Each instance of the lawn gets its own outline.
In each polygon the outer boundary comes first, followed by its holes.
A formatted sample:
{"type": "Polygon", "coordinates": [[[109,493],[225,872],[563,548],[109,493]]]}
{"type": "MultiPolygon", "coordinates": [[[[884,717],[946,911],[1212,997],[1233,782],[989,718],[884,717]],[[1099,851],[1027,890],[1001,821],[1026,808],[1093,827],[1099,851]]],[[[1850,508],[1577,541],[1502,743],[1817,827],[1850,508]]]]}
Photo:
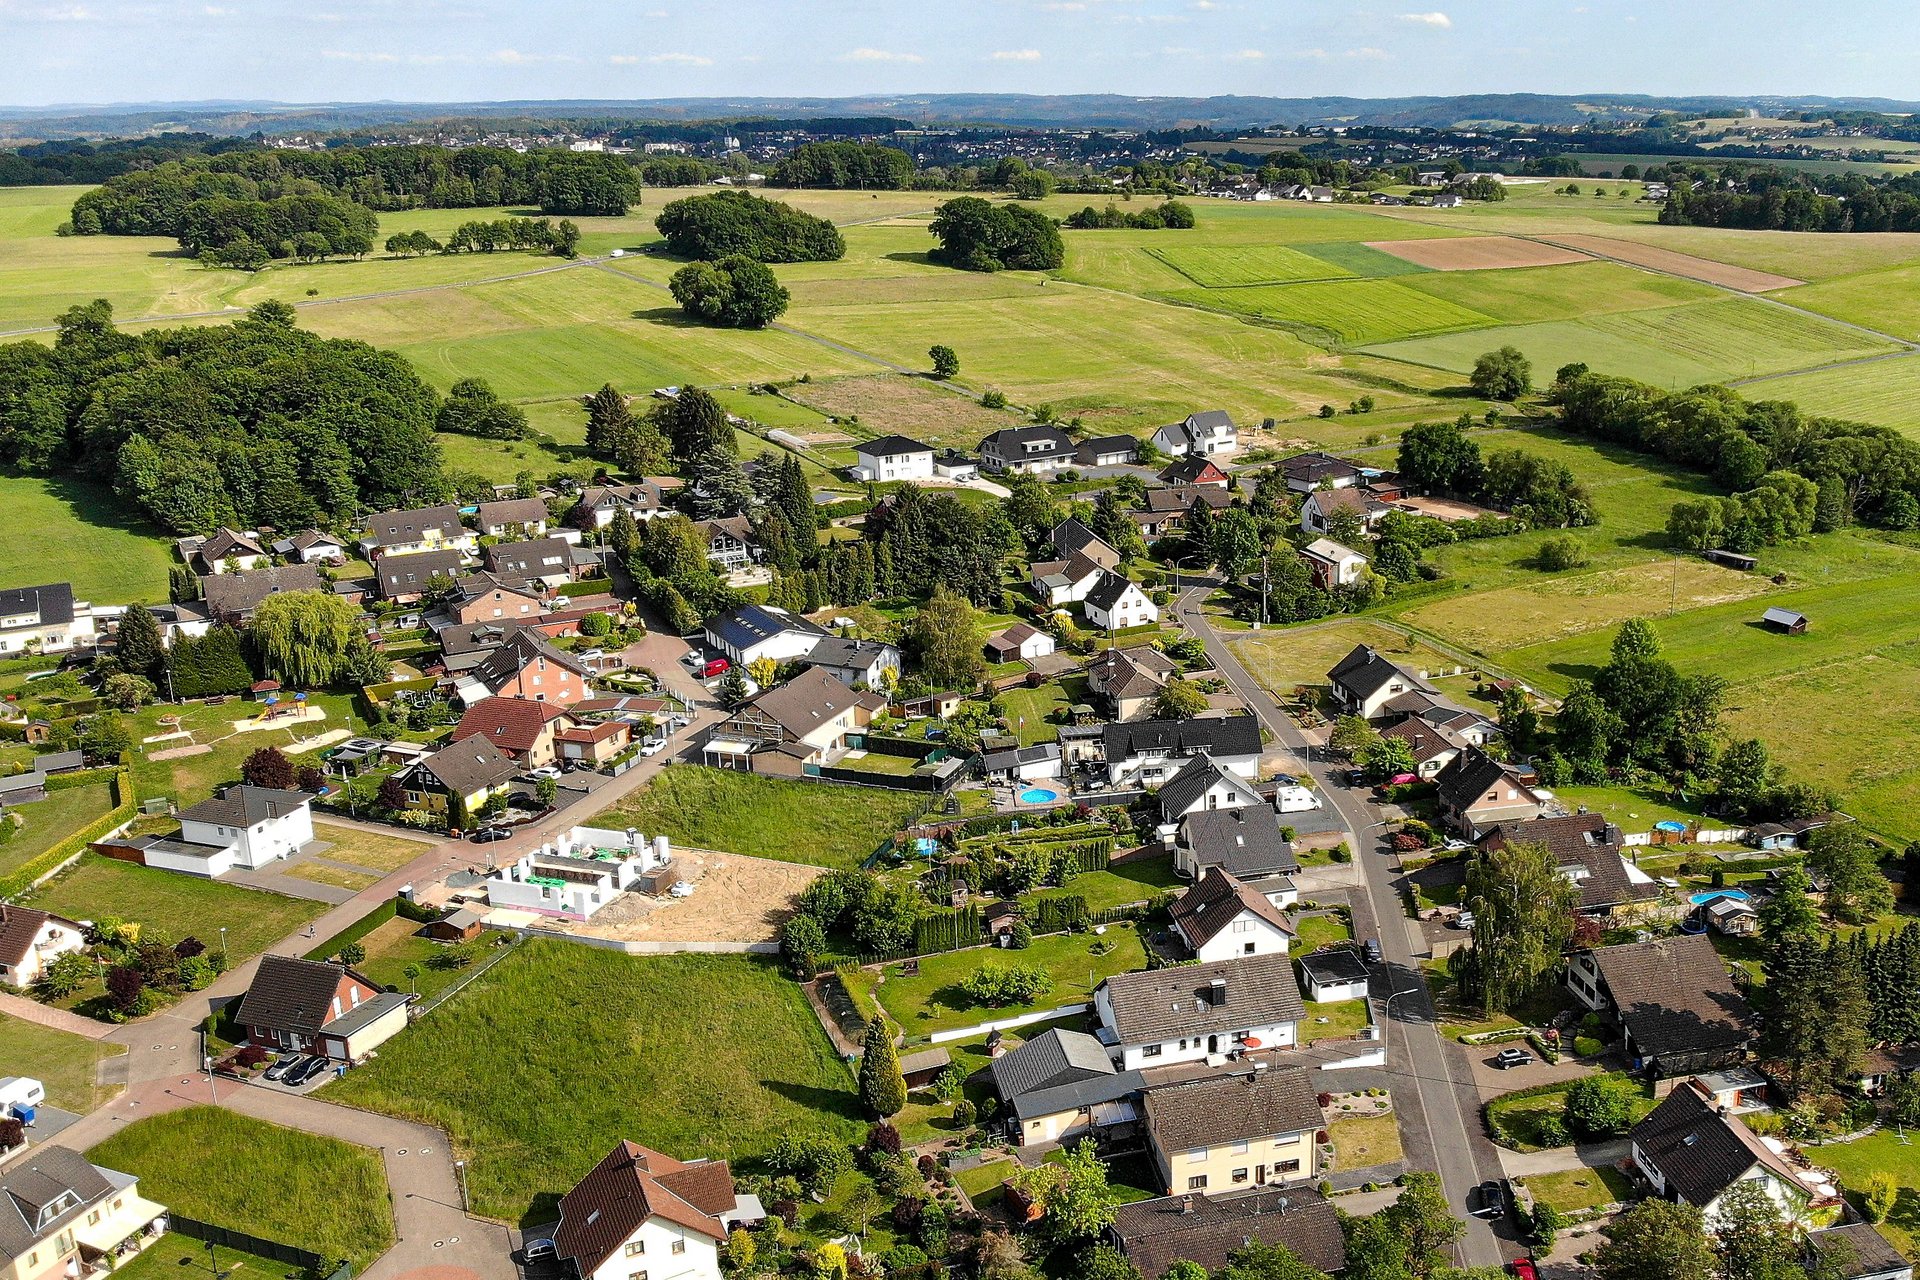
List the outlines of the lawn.
{"type": "MultiPolygon", "coordinates": [[[[1569,1080],[1558,1087],[1543,1093],[1526,1093],[1497,1097],[1484,1104],[1488,1122],[1498,1144],[1520,1152],[1540,1151],[1538,1125],[1546,1117],[1561,1117],[1564,1111],[1565,1093],[1574,1081],[1569,1080]]],[[[1632,1118],[1636,1123],[1657,1105],[1657,1100],[1645,1096],[1643,1089],[1632,1097],[1632,1118]]],[[[1624,1072],[1609,1073],[1614,1078],[1640,1088],[1639,1083],[1624,1072]]]]}
{"type": "Polygon", "coordinates": [[[1626,1201],[1632,1195],[1632,1184],[1624,1174],[1611,1167],[1566,1170],[1524,1178],[1519,1180],[1533,1195],[1536,1205],[1547,1205],[1567,1216],[1581,1215],[1604,1205],[1626,1201]]]}
{"type": "Polygon", "coordinates": [[[1295,948],[1300,954],[1306,954],[1353,938],[1352,930],[1345,918],[1330,913],[1303,916],[1296,920],[1297,940],[1295,948]]]}
{"type": "MultiPolygon", "coordinates": [[[[367,951],[366,959],[355,967],[382,986],[394,986],[427,998],[467,976],[468,970],[435,967],[432,959],[447,952],[448,945],[415,936],[422,924],[396,914],[361,937],[358,941],[367,951]],[[410,979],[405,972],[410,964],[419,970],[418,976],[410,979]]],[[[483,933],[480,946],[490,946],[509,939],[510,935],[496,932],[483,933]]]]}
{"type": "MultiPolygon", "coordinates": [[[[1405,283],[1413,289],[1491,315],[1508,325],[1573,319],[1608,312],[1636,310],[1723,297],[1720,293],[1702,284],[1654,274],[1616,263],[1592,262],[1514,270],[1427,273],[1405,283]]],[[[1552,372],[1536,367],[1536,378],[1552,372]]]]}
{"type": "Polygon", "coordinates": [[[551,1221],[554,1199],[581,1178],[618,1139],[627,1138],[685,1158],[708,1156],[751,1161],[785,1132],[823,1130],[851,1139],[858,1126],[851,1081],[800,991],[768,962],[748,957],[684,955],[638,958],[568,943],[528,942],[416,1026],[383,1047],[378,1059],[326,1088],[325,1099],[393,1113],[446,1127],[469,1164],[475,1211],[519,1222],[551,1221]]]}
{"type": "Polygon", "coordinates": [[[1884,1129],[1852,1142],[1806,1148],[1814,1164],[1840,1175],[1846,1189],[1857,1195],[1874,1173],[1890,1174],[1899,1189],[1892,1213],[1881,1227],[1908,1258],[1920,1247],[1920,1144],[1905,1144],[1895,1132],[1884,1129]]]}
{"type": "Polygon", "coordinates": [[[1335,1120],[1327,1128],[1335,1150],[1335,1167],[1342,1170],[1353,1170],[1391,1163],[1405,1158],[1398,1130],[1396,1116],[1391,1113],[1381,1116],[1357,1117],[1335,1120]]]}
{"type": "Polygon", "coordinates": [[[233,725],[258,713],[260,708],[251,702],[231,701],[224,704],[152,705],[131,716],[129,727],[137,740],[162,733],[158,718],[164,714],[180,716],[180,728],[192,737],[135,747],[132,772],[140,797],[171,796],[182,809],[211,796],[218,786],[238,781],[240,765],[254,750],[271,745],[288,752],[296,764],[304,763],[301,753],[289,750],[301,741],[335,729],[358,730],[365,724],[355,716],[351,699],[337,694],[309,693],[308,705],[326,710],[325,721],[311,720],[278,728],[236,732],[233,725]],[[210,752],[164,760],[151,759],[151,752],[181,748],[187,745],[211,745],[210,752]]]}
{"type": "Polygon", "coordinates": [[[1306,1006],[1306,1015],[1301,1025],[1301,1040],[1304,1045],[1329,1038],[1350,1038],[1372,1023],[1368,1002],[1364,998],[1334,1003],[1312,1003],[1306,1006]]]}
{"type": "Polygon", "coordinates": [[[145,1248],[132,1260],[120,1262],[113,1270],[115,1280],[192,1280],[210,1272],[209,1258],[214,1260],[222,1274],[236,1276],[243,1280],[306,1280],[306,1272],[297,1264],[279,1262],[222,1245],[210,1254],[206,1243],[172,1230],[145,1248]]]}
{"type": "Polygon", "coordinates": [[[1154,899],[1158,895],[1185,884],[1174,871],[1171,854],[1109,864],[1105,870],[1087,872],[1071,877],[1060,888],[1043,890],[1031,896],[1033,900],[1076,895],[1084,898],[1090,911],[1095,912],[1154,899]]]}
{"type": "MultiPolygon", "coordinates": [[[[939,1102],[923,1089],[910,1094],[907,1107],[893,1118],[907,1144],[916,1144],[945,1138],[957,1132],[951,1121],[952,1104],[939,1102]]],[[[993,1094],[990,1078],[985,1072],[992,1060],[986,1048],[986,1036],[982,1035],[943,1044],[949,1053],[953,1064],[968,1080],[963,1096],[977,1105],[993,1094]]],[[[1084,1031],[1089,1023],[1087,1015],[1072,1015],[1063,1018],[1028,1025],[1006,1034],[1010,1048],[1053,1029],[1084,1031]]]]}
{"type": "Polygon", "coordinates": [[[433,842],[386,835],[367,830],[317,821],[314,826],[315,839],[332,845],[323,855],[334,860],[382,872],[394,872],[434,848],[433,842]]]}
{"type": "MultiPolygon", "coordinates": [[[[155,604],[168,599],[168,570],[172,560],[170,545],[158,529],[131,515],[109,489],[68,477],[0,475],[0,509],[12,513],[5,518],[6,536],[0,536],[0,582],[12,586],[71,581],[77,599],[99,604],[117,604],[140,600],[155,604]]],[[[5,242],[0,240],[0,282],[4,282],[5,242]]]]}
{"type": "Polygon", "coordinates": [[[195,1106],[133,1122],[86,1154],[95,1163],[139,1176],[143,1195],[181,1214],[328,1256],[345,1257],[360,1271],[393,1244],[395,1238],[389,1190],[379,1155],[371,1149],[282,1127],[212,1106],[195,1106]]]}
{"type": "Polygon", "coordinates": [[[1058,681],[1050,681],[1035,688],[1018,686],[998,694],[1008,725],[1023,746],[1056,741],[1059,727],[1052,716],[1076,704],[1086,702],[1089,696],[1084,676],[1074,676],[1058,681]]]}
{"type": "Polygon", "coordinates": [[[1838,369],[1812,372],[1761,381],[1742,388],[1744,394],[1757,399],[1779,399],[1797,402],[1805,412],[1892,427],[1911,436],[1920,435],[1920,398],[1914,395],[1915,377],[1920,370],[1909,357],[1838,369]]]}
{"type": "Polygon", "coordinates": [[[1325,686],[1329,670],[1358,645],[1370,645],[1398,663],[1416,670],[1452,670],[1458,662],[1430,647],[1378,622],[1347,618],[1336,622],[1268,631],[1231,640],[1232,651],[1264,687],[1278,697],[1288,697],[1297,685],[1325,686]]]}
{"type": "Polygon", "coordinates": [[[25,821],[9,841],[0,845],[0,877],[18,869],[65,838],[111,811],[114,806],[111,783],[103,782],[49,791],[44,799],[17,806],[7,811],[25,821]]]}
{"type": "Polygon", "coordinates": [[[877,991],[877,998],[889,1016],[912,1038],[1090,1000],[1093,988],[1104,977],[1145,967],[1145,952],[1137,932],[1129,926],[1112,926],[1101,936],[1068,933],[1038,937],[1025,951],[975,948],[920,958],[918,975],[902,978],[898,964],[886,965],[886,978],[877,991]],[[1033,1003],[991,1007],[975,1005],[959,991],[959,982],[989,961],[1004,966],[1040,966],[1053,978],[1053,989],[1033,1003]],[[1113,944],[1110,952],[1096,957],[1091,951],[1095,943],[1113,944]]]}
{"type": "Polygon", "coordinates": [[[857,867],[884,841],[919,815],[927,799],[921,794],[821,782],[780,779],[696,766],[675,766],[664,770],[639,792],[593,820],[595,825],[618,829],[633,825],[648,835],[666,834],[678,845],[830,867],[857,867]]]}
{"type": "Polygon", "coordinates": [[[56,1107],[81,1113],[92,1111],[118,1093],[118,1087],[101,1087],[97,1082],[98,1064],[107,1058],[126,1053],[125,1046],[100,1041],[0,1014],[0,1042],[5,1044],[4,1067],[7,1073],[39,1079],[47,1089],[47,1100],[56,1107]]]}
{"type": "Polygon", "coordinates": [[[1846,277],[1782,291],[1777,296],[1784,302],[1910,339],[1920,337],[1920,265],[1911,264],[1846,277]]]}
{"type": "MultiPolygon", "coordinates": [[[[1391,342],[1420,335],[1483,328],[1497,323],[1490,315],[1411,288],[1397,280],[1368,280],[1313,282],[1292,285],[1254,286],[1224,290],[1184,290],[1168,295],[1177,301],[1272,321],[1319,342],[1359,347],[1391,342]]],[[[1481,351],[1500,343],[1482,344],[1481,351]]]]}

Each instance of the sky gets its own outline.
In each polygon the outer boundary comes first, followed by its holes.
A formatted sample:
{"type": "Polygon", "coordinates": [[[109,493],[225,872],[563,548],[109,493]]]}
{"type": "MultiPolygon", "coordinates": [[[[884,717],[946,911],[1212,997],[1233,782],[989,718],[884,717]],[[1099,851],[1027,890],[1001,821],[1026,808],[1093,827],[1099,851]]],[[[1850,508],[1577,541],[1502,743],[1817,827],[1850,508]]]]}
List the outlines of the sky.
{"type": "Polygon", "coordinates": [[[1324,0],[428,0],[0,0],[0,102],[11,105],[236,99],[317,102],[848,95],[970,92],[1378,96],[1495,92],[1920,96],[1920,3],[1892,0],[1411,0],[1435,9],[1324,0]]]}

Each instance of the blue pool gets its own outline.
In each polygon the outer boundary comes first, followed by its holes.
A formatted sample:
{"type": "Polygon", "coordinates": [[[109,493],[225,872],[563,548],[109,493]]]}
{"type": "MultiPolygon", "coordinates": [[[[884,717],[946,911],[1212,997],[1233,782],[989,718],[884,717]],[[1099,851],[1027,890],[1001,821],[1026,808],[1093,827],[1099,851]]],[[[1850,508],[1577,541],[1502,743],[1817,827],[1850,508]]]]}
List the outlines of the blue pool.
{"type": "Polygon", "coordinates": [[[1749,895],[1746,890],[1736,889],[1717,889],[1692,894],[1689,899],[1690,903],[1696,906],[1722,898],[1726,898],[1741,901],[1749,901],[1749,895]]]}
{"type": "Polygon", "coordinates": [[[1037,787],[1030,787],[1020,792],[1018,798],[1020,803],[1030,805],[1040,805],[1049,804],[1059,799],[1059,793],[1053,789],[1037,787]]]}

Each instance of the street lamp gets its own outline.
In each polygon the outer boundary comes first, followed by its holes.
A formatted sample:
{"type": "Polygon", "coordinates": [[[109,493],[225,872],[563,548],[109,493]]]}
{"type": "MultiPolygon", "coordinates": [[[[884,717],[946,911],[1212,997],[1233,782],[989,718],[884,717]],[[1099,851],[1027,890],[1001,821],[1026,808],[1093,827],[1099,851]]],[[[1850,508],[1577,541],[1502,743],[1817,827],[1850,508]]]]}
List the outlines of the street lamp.
{"type": "Polygon", "coordinates": [[[220,926],[221,951],[223,962],[228,959],[227,935],[227,926],[220,926]]]}

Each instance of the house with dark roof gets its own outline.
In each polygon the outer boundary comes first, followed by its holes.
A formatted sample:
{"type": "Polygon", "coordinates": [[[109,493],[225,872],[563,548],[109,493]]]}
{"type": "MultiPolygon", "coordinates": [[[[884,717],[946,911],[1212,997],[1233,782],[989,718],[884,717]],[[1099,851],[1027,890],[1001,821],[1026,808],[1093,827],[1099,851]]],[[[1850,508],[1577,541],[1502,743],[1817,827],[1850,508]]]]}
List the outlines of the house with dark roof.
{"type": "Polygon", "coordinates": [[[1063,773],[1063,756],[1059,742],[1048,742],[987,753],[982,757],[982,774],[990,782],[1014,783],[1059,779],[1063,773]]]}
{"type": "Polygon", "coordinates": [[[1103,756],[1110,786],[1159,787],[1194,757],[1206,754],[1216,765],[1250,782],[1258,778],[1262,744],[1259,724],[1253,716],[1240,715],[1179,720],[1146,720],[1107,724],[1102,731],[1103,756]]]}
{"type": "Polygon", "coordinates": [[[722,1280],[721,1250],[731,1226],[755,1224],[765,1216],[756,1198],[737,1196],[728,1164],[722,1160],[680,1161],[629,1141],[622,1141],[559,1201],[560,1219],[552,1233],[557,1256],[573,1280],[630,1280],[653,1275],[665,1280],[722,1280]]]}
{"type": "Polygon", "coordinates": [[[1874,1225],[1862,1222],[1824,1228],[1808,1232],[1802,1243],[1809,1275],[1819,1275],[1837,1280],[1914,1280],[1914,1266],[1874,1225]]]}
{"type": "Polygon", "coordinates": [[[1069,437],[1057,427],[1046,425],[1031,425],[1015,428],[1005,428],[988,435],[980,444],[981,463],[987,471],[1037,474],[1076,465],[1075,447],[1069,437]]]}
{"type": "Polygon", "coordinates": [[[1288,954],[1296,934],[1281,905],[1260,891],[1215,866],[1170,904],[1169,911],[1172,929],[1196,959],[1204,963],[1241,956],[1288,954]]]}
{"type": "Polygon", "coordinates": [[[932,478],[935,452],[932,447],[896,434],[856,443],[853,448],[857,460],[848,472],[850,478],[864,483],[922,480],[932,478]]]}
{"type": "Polygon", "coordinates": [[[260,603],[272,595],[285,592],[326,590],[326,585],[316,565],[302,563],[277,566],[270,566],[198,578],[205,612],[212,618],[228,624],[249,621],[260,603]]]}
{"type": "Polygon", "coordinates": [[[84,952],[87,929],[78,922],[40,910],[0,902],[0,982],[15,987],[29,987],[39,980],[48,965],[61,955],[84,952]]]}
{"type": "Polygon", "coordinates": [[[1213,1195],[1310,1180],[1317,1176],[1316,1135],[1326,1123],[1306,1068],[1298,1066],[1248,1063],[1242,1070],[1149,1089],[1143,1104],[1150,1156],[1165,1194],[1213,1195]]]}
{"type": "Polygon", "coordinates": [[[1091,437],[1083,442],[1075,449],[1074,460],[1077,465],[1085,467],[1117,466],[1131,464],[1139,459],[1139,443],[1137,438],[1128,434],[1114,434],[1105,436],[1091,437]]]}
{"type": "Polygon", "coordinates": [[[1225,410],[1206,410],[1191,414],[1181,421],[1163,426],[1155,431],[1151,441],[1161,452],[1176,458],[1191,455],[1213,455],[1230,453],[1238,447],[1238,430],[1225,410]]]}
{"type": "Polygon", "coordinates": [[[665,506],[661,489],[652,483],[610,483],[583,488],[577,502],[568,512],[567,521],[577,527],[588,530],[603,529],[610,525],[617,514],[624,510],[635,522],[643,522],[672,512],[665,506]]]}
{"type": "Polygon", "coordinates": [[[1112,975],[1095,989],[1094,1005],[1101,1024],[1100,1039],[1121,1069],[1138,1069],[1201,1061],[1233,1053],[1292,1048],[1304,1009],[1288,955],[1269,954],[1112,975]]]}
{"type": "Polygon", "coordinates": [[[1134,1100],[1145,1085],[1139,1071],[1118,1071],[1100,1042],[1089,1034],[1053,1028],[993,1060],[988,1071],[1005,1119],[1009,1138],[1021,1145],[1068,1141],[1094,1131],[1132,1123],[1138,1115],[1134,1100]]]}
{"type": "Polygon", "coordinates": [[[1425,780],[1431,780],[1471,744],[1467,738],[1451,729],[1416,715],[1407,717],[1381,730],[1381,738],[1406,742],[1414,761],[1416,775],[1425,780]]]}
{"type": "Polygon", "coordinates": [[[452,735],[455,742],[476,736],[484,738],[521,767],[530,769],[553,764],[557,755],[557,733],[576,723],[567,709],[558,703],[539,702],[517,697],[492,697],[475,704],[463,714],[452,735]]]}
{"type": "Polygon", "coordinates": [[[1178,1259],[1194,1262],[1211,1275],[1227,1268],[1230,1254],[1253,1242],[1284,1249],[1308,1267],[1332,1275],[1345,1268],[1345,1243],[1338,1212],[1321,1196],[1305,1187],[1268,1188],[1237,1192],[1185,1193],[1119,1205],[1105,1235],[1142,1277],[1162,1277],[1178,1259]]]}
{"type": "Polygon", "coordinates": [[[889,679],[897,682],[902,670],[902,656],[897,646],[881,641],[829,636],[818,640],[802,659],[810,669],[824,670],[848,686],[859,685],[878,691],[886,688],[889,679]]]}
{"type": "Polygon", "coordinates": [[[410,808],[447,813],[455,826],[471,820],[494,796],[505,794],[522,767],[481,734],[457,740],[401,769],[394,777],[404,790],[410,808]]]}
{"type": "Polygon", "coordinates": [[[1301,869],[1292,843],[1284,838],[1278,816],[1264,806],[1247,806],[1203,811],[1188,815],[1181,823],[1174,853],[1175,870],[1197,882],[1215,868],[1253,886],[1281,906],[1289,906],[1298,897],[1290,877],[1301,869]]]}
{"type": "Polygon", "coordinates": [[[494,543],[484,548],[482,554],[487,571],[492,575],[550,586],[559,586],[576,579],[573,544],[558,536],[546,536],[523,541],[494,543]]]}
{"type": "Polygon", "coordinates": [[[1029,580],[1036,594],[1045,605],[1055,608],[1084,601],[1108,572],[1100,562],[1076,552],[1061,560],[1032,561],[1028,567],[1029,580]]]}
{"type": "Polygon", "coordinates": [[[705,545],[705,559],[723,573],[733,573],[746,569],[760,557],[760,551],[750,520],[743,515],[696,521],[695,530],[705,545]]]}
{"type": "Polygon", "coordinates": [[[1119,552],[1093,532],[1088,526],[1076,518],[1068,517],[1060,522],[1050,531],[1049,540],[1057,555],[1066,560],[1081,557],[1103,568],[1113,570],[1118,569],[1123,559],[1119,552]]]}
{"type": "Polygon", "coordinates": [[[475,626],[484,625],[514,627],[518,622],[535,622],[548,613],[547,594],[542,587],[516,575],[483,571],[467,574],[456,579],[453,591],[438,610],[428,615],[426,623],[440,635],[444,649],[447,642],[445,630],[448,626],[475,626]]]}
{"type": "Polygon", "coordinates": [[[1103,570],[1084,598],[1083,605],[1088,625],[1112,632],[1154,624],[1159,621],[1160,611],[1139,584],[1118,574],[1103,570]]]}
{"type": "Polygon", "coordinates": [[[1368,998],[1371,971],[1361,952],[1350,945],[1329,948],[1300,957],[1302,987],[1307,1000],[1316,1004],[1368,998]]]}
{"type": "Polygon", "coordinates": [[[1210,458],[1197,454],[1178,458],[1160,472],[1157,477],[1162,483],[1172,486],[1206,486],[1224,489],[1230,485],[1230,476],[1210,458]]]}
{"type": "Polygon", "coordinates": [[[1148,489],[1139,505],[1127,515],[1139,528],[1143,537],[1152,540],[1183,529],[1196,504],[1202,505],[1215,513],[1233,505],[1233,495],[1222,487],[1211,485],[1195,485],[1148,489]]]}
{"type": "Polygon", "coordinates": [[[1800,1169],[1787,1158],[1785,1146],[1778,1139],[1759,1136],[1737,1118],[1721,1111],[1693,1083],[1681,1084],[1629,1131],[1632,1163],[1660,1197],[1701,1210],[1710,1229],[1721,1224],[1727,1193],[1742,1182],[1759,1185],[1787,1222],[1803,1221],[1811,1206],[1837,1202],[1837,1191],[1825,1173],[1800,1169]]]}
{"type": "Polygon", "coordinates": [[[1438,692],[1422,673],[1408,671],[1370,646],[1358,645],[1328,672],[1330,689],[1334,703],[1341,714],[1360,716],[1369,720],[1380,718],[1388,701],[1402,694],[1415,691],[1430,694],[1438,692]]]}
{"type": "Polygon", "coordinates": [[[235,870],[254,870],[294,855],[314,840],[310,793],[237,784],[223,787],[212,797],[179,812],[180,830],[170,835],[145,835],[117,840],[114,847],[133,851],[132,859],[148,866],[211,879],[235,870]]]}
{"type": "Polygon", "coordinates": [[[1363,474],[1360,468],[1345,460],[1323,452],[1315,451],[1293,455],[1276,464],[1289,490],[1297,494],[1308,495],[1325,487],[1337,490],[1360,484],[1363,474]]]}
{"type": "Polygon", "coordinates": [[[1515,768],[1496,759],[1478,747],[1468,746],[1433,777],[1439,817],[1466,839],[1475,840],[1496,825],[1530,820],[1545,815],[1548,802],[1523,781],[1515,768]]]}
{"type": "Polygon", "coordinates": [[[1680,935],[1574,952],[1568,959],[1565,984],[1582,1003],[1619,1027],[1623,1037],[1623,1049],[1634,1069],[1657,1083],[1743,1062],[1754,1036],[1752,1012],[1709,939],[1699,935],[1680,935]]]}
{"type": "Polygon", "coordinates": [[[359,538],[359,545],[371,561],[388,556],[452,549],[464,555],[473,553],[478,537],[463,525],[458,507],[449,503],[430,507],[383,512],[370,518],[367,531],[359,538]]]}
{"type": "Polygon", "coordinates": [[[312,527],[273,542],[272,550],[285,559],[305,563],[342,563],[347,558],[348,546],[347,540],[312,527]]]}
{"type": "Polygon", "coordinates": [[[426,551],[412,551],[382,556],[375,565],[376,588],[381,599],[390,602],[404,604],[417,602],[430,591],[450,587],[465,572],[466,560],[463,551],[449,547],[426,551]]]}
{"type": "Polygon", "coordinates": [[[1350,515],[1364,532],[1372,532],[1393,508],[1358,485],[1344,488],[1314,491],[1305,498],[1301,506],[1300,527],[1306,532],[1321,536],[1331,535],[1337,520],[1350,515]]]}
{"type": "Polygon", "coordinates": [[[1160,691],[1179,671],[1178,664],[1159,650],[1149,646],[1115,647],[1101,651],[1087,667],[1088,690],[1114,721],[1127,721],[1148,714],[1160,691]]]}
{"type": "Polygon", "coordinates": [[[357,1062],[407,1025],[407,1010],[414,997],[402,992],[384,992],[379,985],[350,967],[270,953],[263,956],[233,1019],[251,1043],[272,1049],[318,1054],[342,1062],[357,1062]]]}
{"type": "Polygon", "coordinates": [[[1580,890],[1579,913],[1605,921],[1659,898],[1660,886],[1626,860],[1624,838],[1619,828],[1597,813],[1583,813],[1494,825],[1475,842],[1484,850],[1495,851],[1515,841],[1543,844],[1549,849],[1561,871],[1580,890]]]}
{"type": "Polygon", "coordinates": [[[988,655],[997,664],[1038,658],[1054,653],[1058,645],[1053,636],[1026,623],[1016,623],[1001,632],[988,638],[984,645],[988,655]]]}
{"type": "Polygon", "coordinates": [[[758,694],[714,728],[702,746],[702,762],[714,767],[785,776],[802,776],[806,765],[823,763],[847,746],[847,735],[864,729],[887,704],[884,695],[850,688],[825,669],[811,668],[786,683],[758,694]]]}
{"type": "Polygon", "coordinates": [[[222,526],[205,539],[182,539],[183,558],[196,575],[212,576],[257,568],[270,560],[269,552],[255,533],[244,533],[222,526]]]}
{"type": "Polygon", "coordinates": [[[516,536],[526,538],[541,538],[547,533],[550,517],[545,501],[536,497],[495,500],[478,504],[475,524],[482,535],[494,537],[516,536]]]}
{"type": "Polygon", "coordinates": [[[736,665],[743,667],[761,658],[783,663],[805,657],[823,639],[829,637],[831,633],[799,614],[774,606],[748,603],[709,618],[704,626],[708,644],[723,653],[736,665]]]}
{"type": "Polygon", "coordinates": [[[52,1280],[57,1277],[98,1275],[128,1260],[166,1232],[166,1208],[142,1197],[136,1176],[93,1164],[68,1147],[49,1145],[35,1148],[0,1169],[0,1275],[13,1280],[52,1280]]]}
{"type": "Polygon", "coordinates": [[[1232,769],[1216,762],[1206,753],[1189,758],[1162,786],[1156,798],[1165,840],[1174,837],[1181,822],[1190,815],[1226,809],[1248,808],[1272,813],[1266,799],[1251,784],[1232,769]]]}

